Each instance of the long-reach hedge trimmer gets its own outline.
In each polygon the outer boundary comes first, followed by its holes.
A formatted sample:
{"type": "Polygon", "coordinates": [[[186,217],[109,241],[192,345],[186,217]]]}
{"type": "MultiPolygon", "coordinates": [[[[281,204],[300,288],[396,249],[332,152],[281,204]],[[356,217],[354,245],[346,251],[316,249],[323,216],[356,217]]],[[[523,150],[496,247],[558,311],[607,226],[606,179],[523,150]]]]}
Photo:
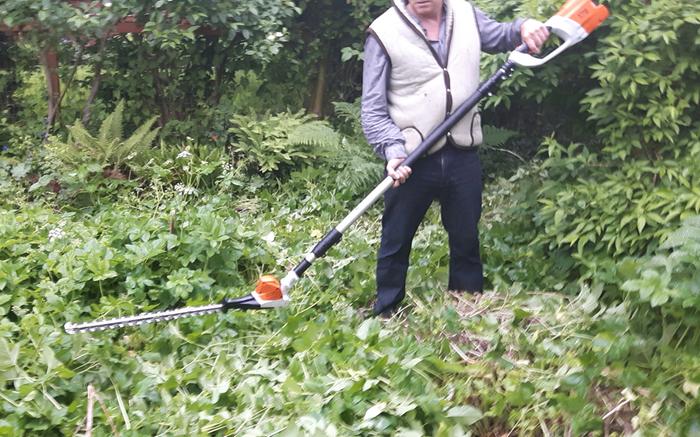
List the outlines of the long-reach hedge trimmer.
{"type": "MultiPolygon", "coordinates": [[[[316,259],[323,257],[329,249],[340,241],[344,232],[378,200],[395,183],[391,177],[387,176],[334,228],[323,237],[293,270],[289,271],[281,281],[271,275],[265,275],[260,278],[254,291],[247,295],[239,298],[227,298],[217,304],[203,306],[187,307],[166,311],[145,313],[133,316],[78,324],[66,323],[64,328],[68,334],[109,329],[212,313],[232,309],[263,309],[287,306],[290,300],[289,293],[294,284],[299,280],[316,259]]],[[[527,46],[523,44],[511,52],[508,59],[497,72],[481,84],[476,91],[433,131],[422,142],[404,161],[403,165],[410,166],[422,156],[485,96],[495,90],[500,82],[511,75],[517,66],[532,68],[545,64],[570,47],[583,40],[607,18],[609,13],[606,7],[598,4],[593,0],[568,0],[555,15],[546,21],[545,25],[562,40],[561,44],[549,54],[539,59],[527,54],[527,46]]]]}

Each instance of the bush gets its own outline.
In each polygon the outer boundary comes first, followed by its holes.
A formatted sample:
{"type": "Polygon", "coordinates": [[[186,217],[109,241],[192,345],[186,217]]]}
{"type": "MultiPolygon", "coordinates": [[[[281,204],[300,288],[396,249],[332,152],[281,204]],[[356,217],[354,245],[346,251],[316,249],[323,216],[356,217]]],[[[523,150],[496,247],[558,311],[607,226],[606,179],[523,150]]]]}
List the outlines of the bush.
{"type": "Polygon", "coordinates": [[[606,153],[612,158],[624,159],[630,156],[652,160],[685,156],[692,151],[693,156],[700,153],[700,46],[700,6],[698,2],[628,0],[614,4],[609,34],[598,42],[597,62],[592,65],[593,77],[600,83],[597,88],[589,91],[583,102],[591,120],[595,121],[597,134],[604,141],[606,153]]]}
{"type": "MultiPolygon", "coordinates": [[[[668,342],[673,336],[697,344],[700,334],[693,329],[700,323],[700,271],[697,267],[700,263],[700,217],[696,216],[684,221],[681,227],[673,232],[653,257],[626,260],[620,268],[622,273],[633,277],[622,284],[622,289],[629,293],[628,299],[632,304],[632,309],[644,315],[645,321],[660,319],[664,321],[663,327],[671,327],[672,333],[657,332],[660,336],[666,334],[668,342]],[[649,312],[654,313],[655,317],[649,318],[649,312]]],[[[659,326],[649,326],[645,323],[646,327],[658,331],[659,326]]]]}
{"type": "MultiPolygon", "coordinates": [[[[505,217],[506,223],[521,223],[524,234],[533,236],[520,241],[544,256],[569,257],[567,278],[591,279],[602,271],[614,272],[614,263],[626,256],[643,256],[657,249],[671,230],[677,228],[684,217],[700,212],[700,181],[696,179],[700,149],[700,60],[698,37],[700,26],[700,5],[666,1],[649,4],[640,0],[629,0],[613,5],[611,17],[603,29],[586,43],[595,43],[591,67],[597,86],[586,86],[588,78],[566,78],[574,81],[565,88],[588,89],[581,103],[591,122],[583,144],[562,145],[558,135],[543,141],[547,148],[544,160],[522,184],[522,202],[505,217]],[[594,129],[597,135],[594,139],[589,133],[594,129]]],[[[580,57],[562,57],[554,64],[580,63],[580,57]]],[[[550,77],[546,71],[535,82],[552,80],[550,86],[555,87],[559,78],[550,77]]],[[[568,112],[566,122],[578,123],[568,112]]],[[[549,102],[547,95],[541,93],[546,106],[549,102]]]]}

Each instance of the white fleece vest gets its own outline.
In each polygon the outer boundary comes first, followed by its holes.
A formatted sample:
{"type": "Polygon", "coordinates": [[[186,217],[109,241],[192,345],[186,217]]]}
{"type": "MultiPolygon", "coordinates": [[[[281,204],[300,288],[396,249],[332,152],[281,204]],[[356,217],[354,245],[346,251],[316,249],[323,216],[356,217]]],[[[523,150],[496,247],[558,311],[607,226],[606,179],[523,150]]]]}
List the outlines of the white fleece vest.
{"type": "MultiPolygon", "coordinates": [[[[445,0],[446,10],[446,37],[448,54],[446,65],[442,65],[437,54],[432,48],[420,26],[410,15],[403,0],[393,0],[393,7],[384,13],[371,24],[368,31],[375,35],[391,61],[391,71],[387,90],[388,110],[393,121],[401,129],[406,141],[406,149],[408,153],[414,150],[426,136],[477,89],[479,84],[480,38],[472,5],[464,0],[445,0]]],[[[478,111],[475,107],[459,121],[447,135],[455,145],[462,147],[476,146],[482,142],[482,132],[478,111]]],[[[447,140],[443,136],[428,153],[432,153],[443,147],[447,140]]]]}

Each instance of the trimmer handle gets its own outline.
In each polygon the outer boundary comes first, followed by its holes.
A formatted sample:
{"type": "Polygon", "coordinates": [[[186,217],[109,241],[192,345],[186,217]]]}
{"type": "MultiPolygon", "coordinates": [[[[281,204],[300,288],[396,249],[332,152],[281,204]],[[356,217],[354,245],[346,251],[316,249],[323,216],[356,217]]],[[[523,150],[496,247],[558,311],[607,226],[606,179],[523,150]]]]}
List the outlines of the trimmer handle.
{"type": "Polygon", "coordinates": [[[516,50],[510,54],[509,59],[518,65],[531,68],[540,66],[548,62],[570,47],[583,40],[609,16],[609,11],[605,6],[597,4],[592,0],[569,0],[562,6],[558,12],[544,23],[551,31],[563,40],[562,44],[544,58],[537,58],[527,53],[516,50]]]}

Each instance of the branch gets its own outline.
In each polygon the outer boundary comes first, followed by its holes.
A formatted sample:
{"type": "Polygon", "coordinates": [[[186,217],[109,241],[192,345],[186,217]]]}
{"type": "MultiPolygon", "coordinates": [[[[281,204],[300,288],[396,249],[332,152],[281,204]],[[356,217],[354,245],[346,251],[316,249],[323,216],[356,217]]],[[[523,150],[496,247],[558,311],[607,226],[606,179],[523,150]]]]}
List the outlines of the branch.
{"type": "Polygon", "coordinates": [[[100,86],[101,80],[103,54],[104,52],[106,37],[100,38],[100,47],[98,53],[98,61],[94,67],[95,73],[91,85],[91,90],[83,110],[82,122],[85,126],[90,119],[91,113],[90,108],[96,96],[100,86]]]}

